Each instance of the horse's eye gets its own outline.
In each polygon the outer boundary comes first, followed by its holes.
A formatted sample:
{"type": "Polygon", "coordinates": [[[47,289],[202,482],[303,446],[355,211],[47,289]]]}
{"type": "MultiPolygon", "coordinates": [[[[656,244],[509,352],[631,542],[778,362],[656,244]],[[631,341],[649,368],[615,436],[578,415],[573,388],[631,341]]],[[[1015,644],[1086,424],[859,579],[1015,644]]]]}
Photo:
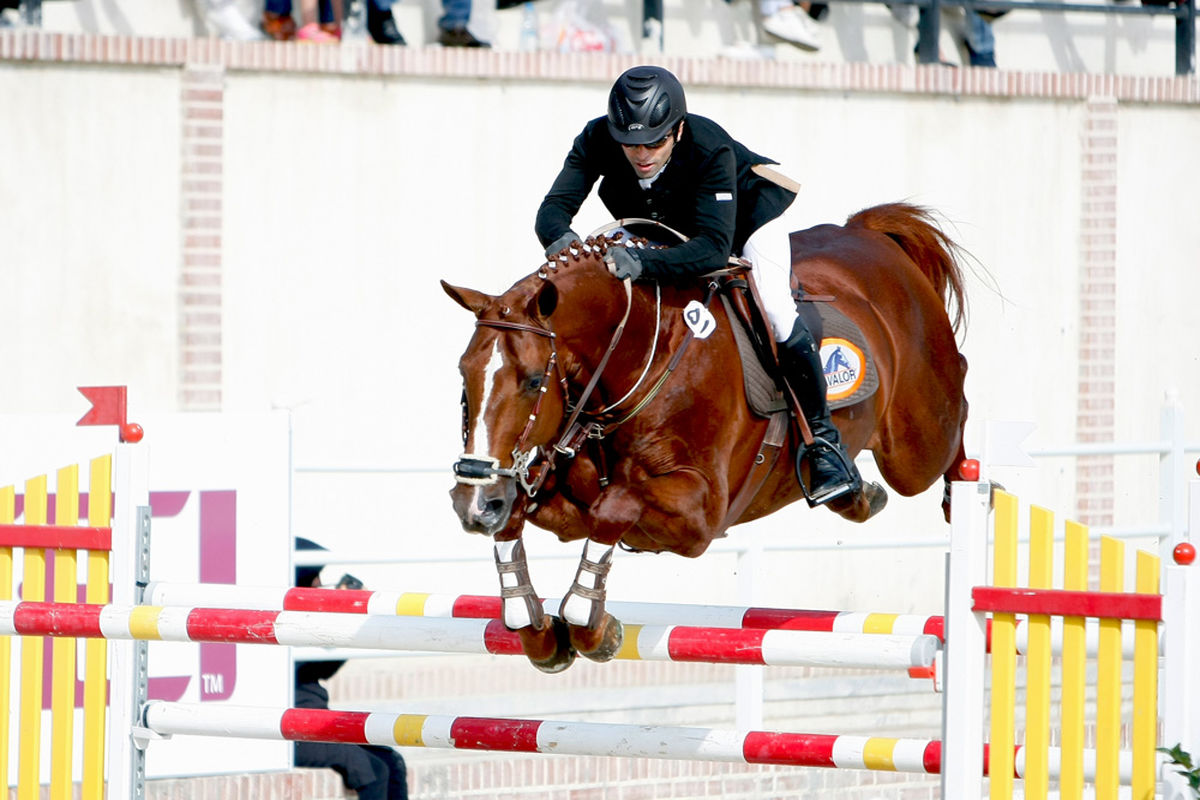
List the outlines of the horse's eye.
{"type": "Polygon", "coordinates": [[[525,383],[525,390],[531,392],[535,392],[539,390],[543,383],[543,376],[539,374],[528,378],[525,383]]]}

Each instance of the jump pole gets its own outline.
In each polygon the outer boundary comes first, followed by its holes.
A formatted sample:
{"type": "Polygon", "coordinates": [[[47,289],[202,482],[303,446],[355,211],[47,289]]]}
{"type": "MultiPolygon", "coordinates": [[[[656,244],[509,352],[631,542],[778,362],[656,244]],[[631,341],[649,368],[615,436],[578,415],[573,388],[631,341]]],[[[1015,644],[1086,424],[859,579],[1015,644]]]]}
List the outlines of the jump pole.
{"type": "MultiPolygon", "coordinates": [[[[148,605],[331,612],[391,616],[471,619],[498,619],[503,615],[500,596],[379,590],[347,590],[301,587],[276,587],[153,581],[146,587],[143,602],[148,605]]],[[[945,641],[945,616],[933,615],[701,604],[684,604],[607,600],[606,609],[623,622],[657,626],[678,625],[719,628],[782,629],[854,634],[931,635],[945,641]]],[[[1099,625],[1090,619],[1087,626],[1088,653],[1094,655],[1098,647],[1099,625]]],[[[1017,652],[1024,655],[1027,645],[1027,626],[1018,620],[1016,631],[1017,652]]],[[[1058,653],[1062,642],[1061,619],[1052,627],[1052,644],[1058,653]]],[[[553,598],[541,598],[547,614],[557,615],[561,600],[553,598]]],[[[1133,657],[1132,636],[1123,639],[1126,657],[1133,657]]],[[[990,619],[987,626],[989,648],[991,627],[990,619]]]]}
{"type": "MultiPolygon", "coordinates": [[[[490,595],[333,589],[298,587],[284,588],[154,581],[146,587],[145,602],[150,605],[179,606],[205,606],[351,613],[443,618],[494,619],[502,618],[502,598],[490,595]]],[[[678,625],[719,628],[784,629],[863,634],[932,635],[943,638],[943,616],[723,605],[656,603],[607,600],[605,608],[621,621],[649,625],[678,625]]],[[[541,598],[547,614],[557,615],[560,599],[541,598]]]]}
{"type": "MultiPolygon", "coordinates": [[[[936,775],[943,767],[943,748],[940,740],[763,731],[741,731],[696,727],[679,727],[382,712],[360,712],[308,709],[277,709],[152,701],[143,710],[141,735],[233,736],[273,740],[339,742],[376,745],[592,756],[652,758],[805,767],[872,770],[936,775]]],[[[1017,747],[1013,755],[1014,777],[1023,777],[1025,748],[1017,747]]],[[[1128,757],[1120,763],[1121,775],[1128,782],[1131,766],[1128,757]]],[[[1051,775],[1057,775],[1058,759],[1051,757],[1051,775]]],[[[1087,776],[1092,777],[1095,756],[1088,761],[1087,776]]],[[[987,748],[980,752],[980,765],[987,763],[987,748]]]]}
{"type": "MultiPolygon", "coordinates": [[[[352,647],[404,651],[523,655],[519,637],[499,620],[384,617],[337,613],[142,606],[131,607],[4,601],[0,603],[0,635],[42,636],[120,640],[229,643],[324,647],[352,647]]],[[[925,670],[931,667],[941,644],[935,636],[865,635],[804,631],[628,625],[617,659],[842,668],[925,670]]]]}

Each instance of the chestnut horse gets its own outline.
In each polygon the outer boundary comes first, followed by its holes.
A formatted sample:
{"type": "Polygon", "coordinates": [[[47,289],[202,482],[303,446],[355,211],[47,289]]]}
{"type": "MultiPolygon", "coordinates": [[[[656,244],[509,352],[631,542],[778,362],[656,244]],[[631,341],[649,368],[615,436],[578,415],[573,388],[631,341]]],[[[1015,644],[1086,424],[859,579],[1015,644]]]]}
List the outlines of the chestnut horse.
{"type": "MultiPolygon", "coordinates": [[[[686,324],[685,305],[706,298],[706,280],[680,284],[619,281],[609,274],[602,259],[607,247],[627,245],[602,237],[575,244],[498,296],[441,283],[451,298],[476,315],[475,331],[461,360],[464,454],[456,464],[452,503],[465,530],[493,537],[506,626],[519,632],[527,657],[548,673],[567,668],[577,652],[601,661],[614,657],[621,640],[621,624],[604,611],[604,584],[615,546],[697,557],[731,525],[759,518],[803,497],[793,465],[799,439],[792,425],[775,429],[773,442],[785,457],[764,458],[776,423],[750,410],[741,378],[742,367],[725,304],[707,305],[717,327],[701,339],[686,324]],[[547,615],[531,584],[520,537],[526,520],[566,541],[586,539],[576,577],[554,617],[547,615]]],[[[958,248],[923,208],[897,203],[868,208],[850,217],[845,226],[823,225],[792,235],[794,275],[809,294],[831,296],[832,305],[857,325],[874,360],[879,385],[871,397],[835,411],[834,420],[850,456],[869,448],[887,485],[906,497],[923,492],[941,476],[949,483],[964,455],[961,439],[968,409],[963,393],[966,363],[954,339],[965,301],[958,248]]],[[[881,508],[887,494],[873,483],[854,496],[838,497],[828,506],[849,520],[862,521],[881,508]]]]}

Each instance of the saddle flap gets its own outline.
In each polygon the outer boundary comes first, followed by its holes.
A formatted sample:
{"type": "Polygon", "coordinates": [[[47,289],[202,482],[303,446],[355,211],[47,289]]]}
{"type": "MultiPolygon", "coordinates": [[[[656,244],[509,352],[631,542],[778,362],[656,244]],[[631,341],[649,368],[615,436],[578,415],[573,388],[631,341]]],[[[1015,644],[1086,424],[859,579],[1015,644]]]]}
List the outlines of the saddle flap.
{"type": "MultiPolygon", "coordinates": [[[[768,344],[773,339],[767,334],[766,317],[753,286],[751,274],[747,273],[722,281],[722,298],[742,363],[744,389],[749,407],[758,416],[769,417],[775,412],[786,409],[786,402],[772,374],[777,369],[776,350],[768,344]],[[756,308],[751,310],[749,302],[752,297],[756,308]]],[[[856,404],[872,396],[879,387],[878,372],[864,335],[853,321],[829,302],[815,302],[822,327],[820,354],[827,386],[827,397],[831,410],[856,404]]],[[[811,296],[802,302],[814,302],[811,296]]]]}
{"type": "MultiPolygon", "coordinates": [[[[742,366],[744,390],[750,409],[758,416],[771,417],[774,413],[787,410],[787,404],[775,380],[764,365],[765,359],[775,360],[774,353],[765,350],[760,336],[757,345],[750,326],[751,315],[747,305],[745,292],[735,292],[727,289],[721,296],[736,344],[742,366]]],[[[749,281],[749,274],[743,278],[749,281]]]]}

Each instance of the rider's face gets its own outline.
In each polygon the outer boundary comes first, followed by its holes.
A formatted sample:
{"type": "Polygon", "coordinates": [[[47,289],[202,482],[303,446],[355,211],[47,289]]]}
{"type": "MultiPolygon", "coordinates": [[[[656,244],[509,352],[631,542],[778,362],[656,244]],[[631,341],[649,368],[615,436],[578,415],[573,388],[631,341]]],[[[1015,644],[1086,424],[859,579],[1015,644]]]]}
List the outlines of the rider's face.
{"type": "Polygon", "coordinates": [[[677,141],[677,137],[682,131],[682,121],[677,129],[660,141],[645,145],[622,145],[623,152],[633,168],[638,179],[646,180],[653,177],[663,168],[670,158],[677,141]]]}

